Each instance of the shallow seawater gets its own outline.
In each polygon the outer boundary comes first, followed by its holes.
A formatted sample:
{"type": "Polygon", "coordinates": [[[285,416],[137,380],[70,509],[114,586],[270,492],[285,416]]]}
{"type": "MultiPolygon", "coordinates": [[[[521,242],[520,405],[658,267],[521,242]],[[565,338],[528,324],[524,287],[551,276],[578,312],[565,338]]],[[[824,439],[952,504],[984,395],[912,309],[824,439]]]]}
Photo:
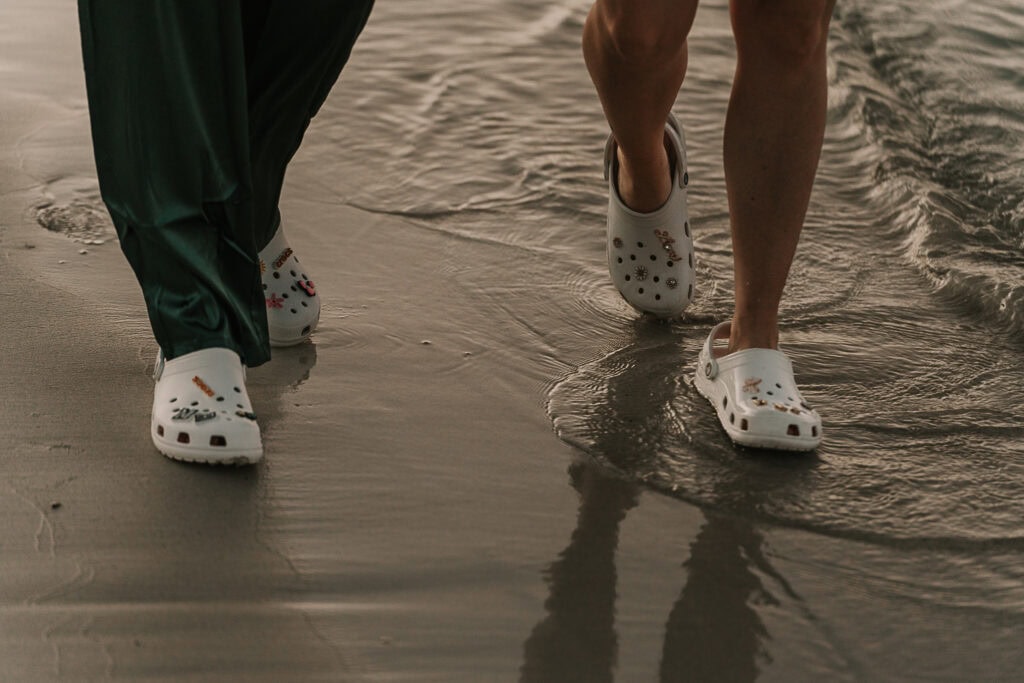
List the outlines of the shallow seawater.
{"type": "Polygon", "coordinates": [[[1019,153],[1024,143],[1024,86],[1020,74],[1024,12],[1010,3],[948,1],[923,14],[913,7],[844,2],[836,13],[831,37],[829,125],[818,181],[784,304],[784,343],[795,362],[799,380],[826,420],[826,443],[812,458],[776,457],[736,450],[725,441],[689,381],[690,364],[710,324],[731,312],[731,269],[720,145],[733,53],[724,3],[705,3],[691,42],[691,70],[675,108],[688,130],[692,207],[699,275],[698,298],[684,322],[670,326],[640,321],[610,291],[602,265],[603,186],[600,177],[600,149],[606,128],[579,58],[578,36],[588,3],[483,3],[473,10],[383,4],[376,12],[377,31],[365,43],[340,88],[359,94],[355,111],[344,95],[329,102],[311,145],[315,158],[344,179],[357,167],[361,182],[346,183],[345,203],[409,218],[423,227],[463,236],[449,263],[457,279],[503,312],[529,311],[521,325],[536,331],[536,347],[520,349],[523,372],[562,363],[570,369],[549,385],[548,408],[559,436],[625,475],[687,500],[825,533],[898,544],[931,541],[967,548],[980,541],[1024,547],[1020,521],[1024,506],[1016,494],[1024,469],[1024,406],[1012,397],[1024,376],[1024,179],[1019,153]],[[517,263],[497,266],[480,257],[474,243],[505,245],[518,251],[517,263]],[[748,485],[772,490],[750,507],[748,485]]]}
{"type": "MultiPolygon", "coordinates": [[[[942,0],[923,12],[913,3],[840,2],[831,30],[829,120],[818,180],[783,306],[783,340],[806,396],[825,419],[825,442],[813,456],[737,450],[723,435],[710,408],[691,385],[693,361],[711,325],[730,314],[733,281],[720,139],[734,60],[725,2],[704,2],[691,39],[691,68],[675,109],[686,128],[698,279],[698,298],[684,319],[670,325],[637,317],[610,286],[604,264],[602,150],[607,129],[582,63],[578,40],[589,3],[584,0],[436,3],[379,2],[353,60],[310,131],[293,173],[309,182],[291,186],[285,202],[314,204],[326,215],[334,204],[398,218],[422,236],[395,253],[414,260],[412,245],[443,243],[442,275],[453,303],[451,317],[432,321],[431,338],[461,343],[494,368],[489,393],[526,387],[533,408],[578,455],[568,480],[579,505],[576,530],[542,577],[551,591],[542,613],[521,617],[521,670],[487,669],[485,680],[613,680],[615,672],[642,672],[651,679],[901,680],[906,678],[1012,680],[1024,664],[1019,645],[1024,622],[1024,404],[1018,398],[1024,374],[1024,11],[1012,0],[942,0]],[[687,551],[631,520],[662,519],[696,509],[705,519],[687,551]],[[656,577],[657,595],[644,592],[661,554],[685,557],[677,585],[656,577]],[[615,655],[618,647],[654,653],[644,665],[615,655]],[[648,512],[630,513],[648,493],[648,512]]],[[[87,168],[63,169],[50,157],[34,219],[79,241],[110,241],[87,168]]],[[[319,333],[320,354],[375,345],[369,314],[353,311],[319,333]]],[[[498,479],[517,475],[481,460],[480,470],[446,473],[475,504],[498,479]]],[[[313,546],[299,564],[310,576],[333,576],[329,551],[313,546]]],[[[302,489],[283,495],[277,515],[315,508],[302,489]]],[[[38,155],[56,126],[25,139],[27,165],[38,155]]],[[[331,391],[303,366],[313,379],[296,393],[328,400],[331,391]]],[[[378,264],[384,291],[402,276],[400,264],[378,264]]],[[[397,332],[388,327],[380,353],[402,357],[397,332]]],[[[411,586],[424,579],[403,564],[397,574],[411,586]]],[[[496,538],[495,546],[519,548],[525,540],[496,538]]],[[[441,373],[469,373],[456,358],[441,373]]],[[[81,100],[70,103],[67,117],[82,117],[81,100]]],[[[366,406],[393,401],[367,391],[366,406]]],[[[501,484],[529,490],[526,479],[501,484]]],[[[451,623],[466,618],[452,606],[451,623]]]]}
{"type": "MultiPolygon", "coordinates": [[[[329,119],[344,101],[333,99],[321,130],[348,147],[373,181],[350,184],[347,203],[407,217],[424,227],[466,237],[451,255],[451,270],[487,306],[519,320],[534,342],[513,351],[523,373],[548,373],[562,364],[568,369],[548,385],[546,405],[558,436],[619,476],[721,514],[865,543],[875,572],[899,585],[902,597],[937,613],[955,601],[1021,626],[1024,604],[1024,501],[1024,404],[1015,399],[1024,376],[1024,145],[1024,10],[1009,1],[970,3],[952,0],[921,11],[911,3],[840,2],[831,33],[829,123],[818,181],[783,307],[783,339],[806,393],[824,416],[827,438],[817,453],[806,457],[737,450],[723,437],[709,408],[691,386],[691,365],[710,325],[731,312],[731,262],[720,146],[733,57],[724,3],[704,3],[691,42],[691,68],[675,108],[687,130],[700,294],[685,320],[670,326],[637,319],[605,283],[601,232],[605,199],[599,155],[606,129],[578,55],[578,36],[588,3],[483,3],[471,15],[383,5],[376,16],[382,32],[366,44],[344,84],[362,97],[356,115],[329,119]],[[515,260],[497,265],[477,258],[474,243],[507,245],[519,252],[515,260]],[[420,26],[421,43],[401,29],[420,26]],[[933,582],[956,588],[952,599],[933,582]]],[[[331,163],[344,174],[345,159],[331,163]]]]}

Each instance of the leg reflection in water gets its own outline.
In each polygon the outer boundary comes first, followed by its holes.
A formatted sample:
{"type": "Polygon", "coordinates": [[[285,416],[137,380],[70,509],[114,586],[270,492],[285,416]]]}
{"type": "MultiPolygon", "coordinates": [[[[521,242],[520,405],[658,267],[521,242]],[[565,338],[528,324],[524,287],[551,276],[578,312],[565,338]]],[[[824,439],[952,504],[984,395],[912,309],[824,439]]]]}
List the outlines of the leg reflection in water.
{"type": "Polygon", "coordinates": [[[520,680],[525,683],[555,682],[566,683],[577,682],[600,683],[612,680],[617,657],[617,638],[614,626],[614,606],[616,594],[615,556],[619,527],[628,510],[635,506],[639,492],[637,485],[604,475],[595,465],[581,461],[570,468],[572,484],[581,495],[577,526],[568,546],[546,572],[551,593],[545,604],[548,615],[533,630],[524,646],[525,654],[520,680]]]}
{"type": "Polygon", "coordinates": [[[660,681],[754,681],[758,673],[758,658],[770,659],[763,645],[769,634],[752,604],[773,604],[777,602],[765,588],[750,564],[765,565],[761,550],[762,538],[746,520],[718,514],[707,514],[705,523],[692,545],[690,556],[684,563],[688,578],[668,618],[660,670],[660,681]]]}
{"type": "MultiPolygon", "coordinates": [[[[616,571],[615,558],[620,524],[639,497],[639,486],[611,476],[589,462],[579,462],[571,467],[573,485],[581,494],[578,524],[567,547],[546,571],[551,594],[544,605],[548,615],[534,628],[525,644],[520,683],[609,682],[615,680],[619,639],[615,630],[616,571]]],[[[756,681],[760,663],[771,659],[764,645],[770,636],[753,605],[778,602],[762,584],[758,571],[774,575],[761,552],[762,538],[747,521],[738,518],[711,513],[691,546],[691,555],[684,563],[686,582],[668,617],[659,672],[661,683],[688,681],[756,681]]]]}
{"type": "Polygon", "coordinates": [[[703,496],[731,512],[705,512],[705,522],[691,544],[689,558],[680,558],[686,577],[675,605],[666,605],[667,618],[660,664],[650,663],[664,681],[753,681],[770,660],[771,635],[758,610],[780,602],[800,601],[763,555],[763,537],[752,520],[767,497],[800,485],[800,468],[785,467],[785,477],[772,469],[687,449],[686,405],[694,400],[685,384],[668,367],[680,356],[680,340],[664,328],[640,325],[635,343],[581,370],[578,378],[567,378],[554,392],[556,427],[564,437],[586,449],[588,457],[570,468],[573,486],[581,494],[578,521],[568,546],[546,572],[551,593],[545,605],[547,613],[525,642],[521,682],[613,681],[616,673],[618,637],[615,624],[616,560],[620,525],[644,488],[635,483],[652,476],[664,483],[676,468],[680,481],[701,489],[703,496]]]}

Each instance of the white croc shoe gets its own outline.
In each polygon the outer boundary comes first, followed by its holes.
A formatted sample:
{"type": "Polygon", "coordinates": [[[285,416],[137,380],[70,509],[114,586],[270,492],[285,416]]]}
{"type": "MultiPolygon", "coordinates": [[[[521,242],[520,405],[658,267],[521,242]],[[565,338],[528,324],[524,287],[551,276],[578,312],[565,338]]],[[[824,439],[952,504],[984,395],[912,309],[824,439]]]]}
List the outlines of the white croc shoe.
{"type": "Polygon", "coordinates": [[[314,284],[300,265],[280,226],[271,241],[259,254],[262,283],[266,302],[270,344],[279,347],[296,345],[308,338],[318,324],[320,313],[320,300],[314,284]]]}
{"type": "Polygon", "coordinates": [[[618,173],[617,146],[613,137],[609,137],[605,150],[605,177],[609,186],[609,204],[607,222],[607,251],[609,270],[613,282],[624,299],[637,310],[665,318],[679,316],[693,299],[695,280],[693,245],[687,207],[687,187],[689,180],[687,168],[685,142],[680,124],[671,114],[665,128],[666,138],[675,152],[674,173],[671,194],[663,206],[651,213],[639,213],[627,207],[619,196],[617,179],[618,173]]]}
{"type": "Polygon", "coordinates": [[[156,383],[152,413],[151,432],[153,443],[160,452],[172,459],[198,463],[243,465],[258,462],[263,454],[260,431],[245,386],[245,373],[239,357],[234,351],[222,348],[211,348],[193,352],[171,360],[165,360],[159,354],[154,374],[156,383]]]}
{"type": "Polygon", "coordinates": [[[725,349],[715,349],[715,340],[729,340],[731,322],[723,322],[713,329],[699,355],[695,377],[695,387],[713,406],[721,424],[730,438],[739,445],[758,448],[800,451],[813,451],[822,441],[821,417],[803,398],[795,383],[791,362],[782,352],[770,349],[748,349],[721,356],[725,349]]]}

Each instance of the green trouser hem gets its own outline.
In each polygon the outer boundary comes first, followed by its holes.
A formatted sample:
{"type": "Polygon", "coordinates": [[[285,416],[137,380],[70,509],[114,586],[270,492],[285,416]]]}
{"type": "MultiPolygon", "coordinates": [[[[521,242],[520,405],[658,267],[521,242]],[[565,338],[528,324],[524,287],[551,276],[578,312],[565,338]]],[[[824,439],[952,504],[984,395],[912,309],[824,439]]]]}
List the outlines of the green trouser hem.
{"type": "Polygon", "coordinates": [[[334,84],[371,10],[372,0],[140,0],[79,0],[79,13],[93,143],[102,198],[110,211],[122,248],[142,288],[155,338],[168,359],[211,346],[238,351],[247,365],[257,366],[270,358],[265,302],[261,286],[258,251],[270,241],[280,222],[278,204],[286,170],[308,126],[334,84]]]}

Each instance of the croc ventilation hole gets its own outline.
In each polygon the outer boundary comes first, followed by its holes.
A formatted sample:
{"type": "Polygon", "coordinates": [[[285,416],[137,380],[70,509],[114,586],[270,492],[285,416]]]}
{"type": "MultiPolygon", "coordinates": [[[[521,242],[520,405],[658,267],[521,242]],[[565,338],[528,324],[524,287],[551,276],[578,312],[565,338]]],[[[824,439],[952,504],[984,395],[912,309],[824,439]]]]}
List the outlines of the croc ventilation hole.
{"type": "MultiPolygon", "coordinates": [[[[670,290],[676,289],[680,283],[676,277],[663,278],[662,275],[652,275],[647,266],[637,265],[629,274],[622,273],[622,280],[627,283],[645,281],[649,278],[656,284],[663,284],[670,290]]],[[[636,295],[651,295],[655,301],[661,301],[664,295],[660,292],[660,288],[642,289],[637,288],[636,295]]],[[[653,265],[660,262],[660,250],[653,253],[648,253],[647,258],[653,265]]],[[[645,261],[642,253],[630,253],[627,258],[631,262],[645,261]]],[[[617,250],[624,247],[621,238],[614,238],[612,244],[617,250]]],[[[623,255],[614,257],[617,264],[624,265],[627,259],[623,255]]],[[[664,263],[667,268],[672,268],[676,265],[676,261],[665,259],[664,263]]],[[[692,282],[688,287],[687,298],[693,300],[693,287],[692,282]]],[[[693,267],[693,256],[692,251],[687,254],[691,270],[693,267]]],[[[636,242],[637,249],[645,249],[645,242],[636,242]]]]}
{"type": "Polygon", "coordinates": [[[186,432],[179,432],[177,439],[178,443],[186,444],[190,444],[190,435],[186,432]]]}
{"type": "Polygon", "coordinates": [[[308,335],[311,331],[311,326],[307,325],[301,332],[302,335],[308,335]]]}
{"type": "Polygon", "coordinates": [[[163,437],[165,432],[164,433],[164,429],[162,425],[158,425],[157,428],[157,432],[158,436],[163,437]]]}
{"type": "Polygon", "coordinates": [[[746,418],[742,418],[744,419],[741,419],[740,428],[743,432],[748,430],[748,422],[746,418]]]}
{"type": "Polygon", "coordinates": [[[227,441],[225,437],[220,435],[212,435],[210,438],[210,446],[221,447],[227,447],[227,441]]]}
{"type": "Polygon", "coordinates": [[[794,424],[789,424],[787,431],[787,435],[792,436],[800,436],[800,430],[798,425],[794,424]]]}
{"type": "Polygon", "coordinates": [[[816,426],[812,426],[811,428],[812,436],[817,438],[818,434],[818,429],[816,426]]]}

